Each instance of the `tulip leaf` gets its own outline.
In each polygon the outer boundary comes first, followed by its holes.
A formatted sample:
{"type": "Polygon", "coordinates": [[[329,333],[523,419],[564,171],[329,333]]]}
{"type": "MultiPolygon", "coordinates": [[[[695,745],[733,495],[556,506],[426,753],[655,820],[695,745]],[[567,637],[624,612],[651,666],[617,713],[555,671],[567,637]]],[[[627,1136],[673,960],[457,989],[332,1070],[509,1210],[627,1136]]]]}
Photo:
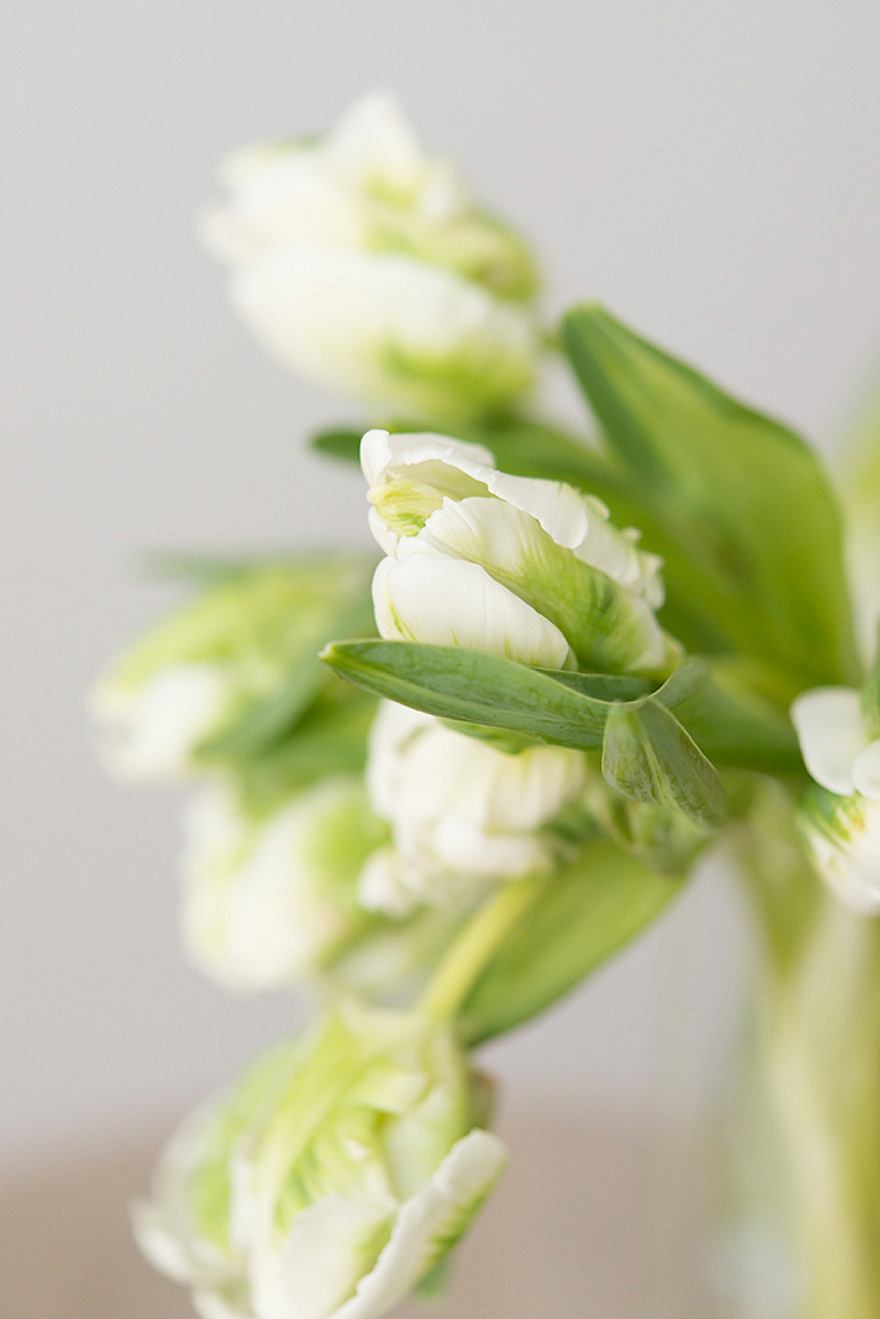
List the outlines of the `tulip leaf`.
{"type": "Polygon", "coordinates": [[[551,672],[457,647],[404,642],[368,640],[332,643],[321,656],[337,673],[374,694],[411,706],[441,718],[505,729],[545,743],[593,750],[600,746],[608,703],[575,690],[557,680],[551,672]]]}
{"type": "Polygon", "coordinates": [[[747,653],[791,677],[794,687],[852,680],[856,662],[843,558],[840,517],[834,494],[815,454],[790,429],[745,407],[693,370],[633,333],[601,307],[582,306],[568,313],[562,329],[565,348],[605,435],[610,456],[626,479],[631,500],[645,509],[645,545],[666,557],[666,578],[671,607],[686,599],[706,616],[730,650],[747,653]]]}
{"type": "Polygon", "coordinates": [[[323,430],[311,437],[310,444],[313,449],[324,456],[342,461],[356,464],[359,460],[360,442],[365,429],[361,430],[341,426],[323,430]]]}
{"type": "Polygon", "coordinates": [[[626,945],[660,914],[682,887],[682,879],[655,872],[608,841],[591,844],[577,861],[552,878],[542,894],[485,969],[463,1005],[461,1025],[465,1041],[473,1046],[517,1026],[552,1004],[626,945]]]}
{"type": "Polygon", "coordinates": [[[375,695],[397,701],[456,724],[461,732],[479,733],[509,750],[517,750],[517,739],[592,751],[602,746],[607,714],[616,705],[640,701],[650,693],[660,709],[668,706],[705,755],[727,767],[781,770],[800,766],[800,757],[791,726],[769,703],[739,701],[714,685],[709,668],[698,661],[688,661],[652,695],[646,679],[539,669],[460,648],[406,642],[360,640],[332,643],[321,655],[341,676],[375,695]],[[495,729],[513,735],[513,739],[484,731],[495,729]]]}
{"type": "Polygon", "coordinates": [[[723,787],[713,766],[671,712],[656,699],[649,698],[632,704],[617,703],[610,708],[606,720],[602,752],[602,772],[606,782],[631,801],[676,809],[699,825],[708,828],[719,827],[726,817],[726,801],[723,787]]]}

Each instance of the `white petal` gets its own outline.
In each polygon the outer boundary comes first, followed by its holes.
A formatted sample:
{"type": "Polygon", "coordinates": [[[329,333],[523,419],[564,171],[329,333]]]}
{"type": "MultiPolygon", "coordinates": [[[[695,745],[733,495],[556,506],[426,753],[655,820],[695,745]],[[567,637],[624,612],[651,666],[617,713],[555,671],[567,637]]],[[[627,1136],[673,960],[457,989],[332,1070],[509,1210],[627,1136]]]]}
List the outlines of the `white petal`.
{"type": "Polygon", "coordinates": [[[205,663],[179,663],[165,666],[132,694],[97,693],[96,712],[106,725],[111,738],[104,751],[110,770],[123,778],[146,780],[181,777],[187,772],[190,753],[222,717],[228,698],[228,687],[219,667],[205,663]]]}
{"type": "Polygon", "coordinates": [[[465,419],[508,401],[531,387],[539,347],[531,312],[494,297],[486,289],[444,268],[403,255],[378,255],[340,248],[284,246],[239,269],[230,286],[234,304],[251,329],[283,365],[326,386],[385,407],[414,410],[416,414],[465,419]]]}
{"type": "Polygon", "coordinates": [[[424,159],[415,133],[397,100],[388,91],[376,90],[365,95],[350,107],[317,149],[335,172],[358,185],[379,178],[406,191],[419,183],[424,166],[424,159]]]}
{"type": "Polygon", "coordinates": [[[378,630],[385,639],[407,640],[440,645],[456,645],[490,655],[513,659],[532,666],[559,668],[565,664],[570,647],[558,628],[496,581],[477,564],[419,553],[399,562],[387,559],[378,566],[373,583],[373,599],[378,630]]]}
{"type": "Polygon", "coordinates": [[[412,476],[412,468],[430,465],[450,468],[474,481],[478,486],[485,485],[495,472],[493,453],[482,446],[431,432],[390,434],[385,430],[374,429],[367,432],[361,442],[361,465],[369,486],[376,486],[402,475],[412,476]]]}
{"type": "Polygon", "coordinates": [[[392,847],[385,847],[377,850],[364,866],[358,884],[358,898],[367,911],[382,912],[399,919],[409,916],[418,904],[418,897],[405,883],[400,858],[392,847]]]}
{"type": "Polygon", "coordinates": [[[491,492],[505,502],[536,519],[548,534],[561,546],[572,548],[580,543],[587,534],[589,506],[584,496],[572,486],[549,480],[518,477],[500,471],[492,475],[488,483],[491,492]]]}
{"type": "Polygon", "coordinates": [[[356,1294],[334,1314],[333,1319],[375,1319],[405,1297],[454,1242],[463,1233],[504,1170],[507,1159],[505,1147],[497,1137],[483,1130],[475,1130],[456,1143],[426,1187],[403,1205],[390,1239],[372,1272],[359,1283],[356,1294]]]}
{"type": "Polygon", "coordinates": [[[880,800],[880,738],[869,744],[865,749],[858,754],[853,764],[852,772],[855,789],[865,797],[874,800],[880,800]]]}
{"type": "Polygon", "coordinates": [[[329,1319],[354,1291],[359,1280],[373,1269],[378,1251],[374,1243],[381,1238],[383,1225],[391,1221],[389,1206],[333,1196],[319,1200],[297,1214],[286,1238],[280,1242],[271,1241],[272,1227],[267,1224],[251,1257],[251,1278],[255,1319],[329,1319]]]}
{"type": "Polygon", "coordinates": [[[856,758],[869,744],[861,710],[859,693],[856,689],[841,687],[822,687],[803,693],[794,702],[791,708],[791,717],[797,732],[803,757],[808,771],[814,780],[831,792],[845,796],[854,792],[853,765],[856,758]]]}
{"type": "Polygon", "coordinates": [[[547,847],[536,834],[525,832],[502,834],[490,834],[470,821],[453,816],[440,820],[433,837],[433,849],[439,861],[445,864],[453,876],[459,871],[466,875],[497,879],[514,879],[547,869],[553,862],[547,847]]]}

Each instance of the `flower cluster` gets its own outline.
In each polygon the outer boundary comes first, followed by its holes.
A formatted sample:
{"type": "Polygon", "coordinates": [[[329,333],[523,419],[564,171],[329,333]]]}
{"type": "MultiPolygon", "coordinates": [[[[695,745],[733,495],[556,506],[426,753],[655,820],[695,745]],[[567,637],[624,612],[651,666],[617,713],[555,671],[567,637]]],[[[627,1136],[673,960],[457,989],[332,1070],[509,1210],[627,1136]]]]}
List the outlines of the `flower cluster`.
{"type": "Polygon", "coordinates": [[[376,408],[450,431],[367,428],[359,448],[379,566],[327,555],[199,566],[200,591],[123,655],[100,683],[95,701],[110,765],[122,778],[183,779],[195,785],[182,862],[184,939],[197,965],[227,988],[242,992],[309,986],[324,999],[318,1026],[272,1052],[183,1125],[159,1165],[152,1196],[134,1212],[138,1240],[158,1267],[189,1287],[204,1319],[377,1319],[413,1289],[428,1285],[501,1173],[505,1157],[470,1050],[550,1005],[641,931],[679,891],[692,861],[732,818],[764,866],[775,834],[791,839],[785,882],[815,897],[808,857],[849,905],[880,913],[880,703],[855,654],[834,494],[807,446],[594,307],[575,308],[557,336],[601,426],[601,447],[521,413],[539,363],[535,263],[524,243],[477,204],[450,165],[425,156],[393,100],[376,94],[358,103],[326,137],[240,151],[223,168],[229,199],[202,219],[203,240],[229,268],[233,301],[245,320],[284,365],[376,408]]]}

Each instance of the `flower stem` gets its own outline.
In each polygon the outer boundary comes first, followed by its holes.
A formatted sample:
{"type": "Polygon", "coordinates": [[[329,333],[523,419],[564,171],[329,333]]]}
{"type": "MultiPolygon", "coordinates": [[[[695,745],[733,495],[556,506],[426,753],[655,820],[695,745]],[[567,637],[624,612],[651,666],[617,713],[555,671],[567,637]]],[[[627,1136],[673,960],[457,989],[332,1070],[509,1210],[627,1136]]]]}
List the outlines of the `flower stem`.
{"type": "Polygon", "coordinates": [[[421,1000],[421,1009],[436,1019],[445,1021],[454,1018],[470,990],[491,958],[527,910],[548,885],[548,877],[508,881],[484,904],[464,927],[429,983],[421,1000]]]}

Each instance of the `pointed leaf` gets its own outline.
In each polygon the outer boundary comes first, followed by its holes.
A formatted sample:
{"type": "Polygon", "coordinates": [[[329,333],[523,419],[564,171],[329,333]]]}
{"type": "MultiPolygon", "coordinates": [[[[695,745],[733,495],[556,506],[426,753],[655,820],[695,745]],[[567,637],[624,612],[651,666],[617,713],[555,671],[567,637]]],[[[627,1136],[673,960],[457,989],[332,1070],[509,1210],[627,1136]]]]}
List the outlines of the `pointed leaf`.
{"type": "Polygon", "coordinates": [[[609,784],[632,801],[676,809],[698,824],[708,828],[720,826],[726,815],[726,801],[724,791],[715,769],[671,713],[654,698],[630,705],[616,704],[610,708],[606,722],[602,754],[602,773],[609,784]]]}
{"type": "Polygon", "coordinates": [[[634,857],[603,841],[589,846],[579,860],[552,878],[540,899],[528,912],[476,983],[464,1005],[461,1026],[465,1040],[472,1046],[509,1030],[543,1010],[593,972],[655,919],[681,889],[682,880],[650,871],[634,857]]]}
{"type": "MultiPolygon", "coordinates": [[[[778,423],[743,406],[694,371],[630,331],[600,307],[577,307],[565,318],[563,333],[566,349],[616,459],[666,540],[679,547],[678,557],[666,555],[669,598],[690,593],[734,647],[787,671],[800,686],[851,680],[856,663],[842,554],[840,519],[835,497],[815,455],[796,435],[778,423]]],[[[666,554],[666,547],[646,539],[647,547],[666,554]]]]}

